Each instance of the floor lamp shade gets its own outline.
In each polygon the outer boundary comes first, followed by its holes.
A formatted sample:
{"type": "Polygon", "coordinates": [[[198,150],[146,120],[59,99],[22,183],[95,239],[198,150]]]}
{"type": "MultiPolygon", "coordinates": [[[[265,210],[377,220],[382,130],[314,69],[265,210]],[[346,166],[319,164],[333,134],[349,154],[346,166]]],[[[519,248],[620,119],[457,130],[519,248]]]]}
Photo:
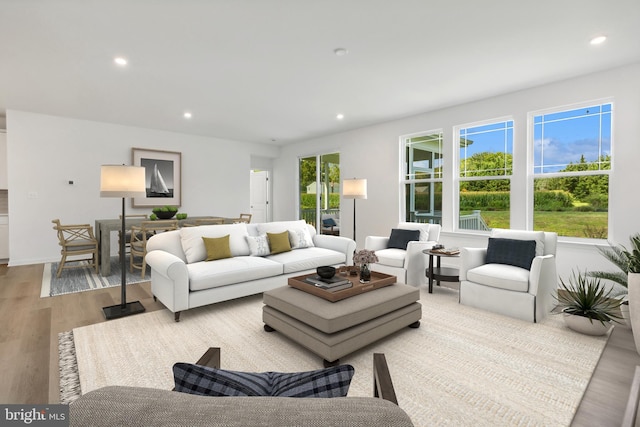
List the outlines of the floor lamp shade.
{"type": "Polygon", "coordinates": [[[352,179],[347,179],[343,180],[342,196],[347,199],[354,199],[354,203],[353,234],[353,239],[357,244],[356,237],[356,203],[355,199],[367,199],[367,179],[358,179],[354,178],[352,179]]]}
{"type": "Polygon", "coordinates": [[[145,167],[118,165],[103,165],[101,168],[100,197],[116,197],[120,198],[127,197],[146,197],[145,167]]]}
{"type": "MultiPolygon", "coordinates": [[[[113,319],[143,312],[146,310],[139,301],[127,303],[126,298],[126,274],[125,251],[125,197],[146,197],[145,171],[144,167],[120,165],[103,165],[101,168],[100,191],[100,196],[105,197],[122,198],[122,204],[120,250],[121,284],[121,304],[105,307],[102,308],[106,319],[113,319]]],[[[100,240],[104,238],[109,239],[111,236],[100,236],[100,240]]]]}
{"type": "Polygon", "coordinates": [[[344,198],[351,199],[367,199],[367,179],[353,179],[347,179],[343,180],[343,190],[342,194],[344,198]]]}

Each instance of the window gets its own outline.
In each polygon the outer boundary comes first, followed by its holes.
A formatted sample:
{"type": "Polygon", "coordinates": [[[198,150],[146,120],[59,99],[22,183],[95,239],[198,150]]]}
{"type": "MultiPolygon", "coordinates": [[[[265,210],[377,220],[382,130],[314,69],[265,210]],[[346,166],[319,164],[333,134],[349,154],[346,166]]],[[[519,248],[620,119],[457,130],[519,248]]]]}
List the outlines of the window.
{"type": "Polygon", "coordinates": [[[510,191],[512,170],[513,142],[513,120],[508,120],[456,127],[456,133],[460,145],[459,152],[459,228],[469,230],[489,230],[493,228],[510,228],[510,191]]]}
{"type": "Polygon", "coordinates": [[[534,186],[533,230],[554,231],[563,236],[606,239],[608,235],[608,210],[609,176],[611,169],[612,103],[605,103],[598,105],[587,105],[569,110],[554,110],[531,114],[533,137],[533,164],[534,186]]]}
{"type": "Polygon", "coordinates": [[[405,159],[403,183],[405,204],[404,208],[406,221],[441,224],[442,208],[442,155],[443,133],[439,130],[404,137],[404,147],[405,159]]]}

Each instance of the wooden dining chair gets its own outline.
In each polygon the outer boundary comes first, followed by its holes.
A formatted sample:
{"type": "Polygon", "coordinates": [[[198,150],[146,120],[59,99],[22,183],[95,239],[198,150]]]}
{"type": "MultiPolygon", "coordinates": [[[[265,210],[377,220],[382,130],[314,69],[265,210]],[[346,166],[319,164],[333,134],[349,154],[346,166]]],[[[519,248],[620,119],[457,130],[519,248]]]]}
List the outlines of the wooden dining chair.
{"type": "MultiPolygon", "coordinates": [[[[125,230],[125,254],[129,252],[130,250],[131,230],[125,230]]],[[[125,215],[125,219],[128,218],[139,218],[145,220],[149,219],[147,214],[131,214],[129,215],[125,215]]],[[[122,247],[120,245],[122,236],[122,232],[120,229],[118,232],[118,237],[119,239],[118,244],[118,248],[122,247]]],[[[123,215],[119,215],[119,219],[121,220],[123,215]]]]}
{"type": "Polygon", "coordinates": [[[178,229],[178,220],[157,220],[153,221],[143,221],[140,226],[131,226],[131,233],[130,266],[130,272],[133,272],[134,268],[141,270],[141,278],[144,279],[146,272],[146,262],[145,258],[146,254],[146,247],[148,239],[158,233],[174,230],[178,229]],[[139,263],[135,259],[140,259],[139,263]]]}
{"type": "Polygon", "coordinates": [[[252,214],[249,214],[241,213],[238,219],[238,222],[250,223],[251,222],[252,214]]]}
{"type": "Polygon", "coordinates": [[[61,225],[59,218],[51,221],[56,225],[52,228],[57,231],[57,234],[61,248],[61,260],[58,266],[56,276],[60,277],[63,269],[68,268],[83,268],[89,266],[95,269],[96,275],[98,272],[98,242],[94,235],[92,226],[87,224],[61,225]],[[89,264],[80,263],[86,260],[89,264]],[[77,258],[77,256],[85,256],[82,258],[77,258]],[[68,259],[68,257],[73,257],[73,259],[68,259]],[[66,263],[73,263],[69,265],[66,263]]]}
{"type": "Polygon", "coordinates": [[[224,218],[200,218],[202,219],[197,219],[195,220],[195,224],[196,226],[205,225],[217,225],[224,224],[225,222],[224,218]]]}

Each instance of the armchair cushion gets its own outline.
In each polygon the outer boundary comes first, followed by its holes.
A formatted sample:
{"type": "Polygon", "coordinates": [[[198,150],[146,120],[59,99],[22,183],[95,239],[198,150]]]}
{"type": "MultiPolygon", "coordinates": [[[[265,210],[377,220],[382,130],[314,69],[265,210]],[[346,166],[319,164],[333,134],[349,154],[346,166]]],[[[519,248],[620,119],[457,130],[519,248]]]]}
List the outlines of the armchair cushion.
{"type": "Polygon", "coordinates": [[[406,250],[409,241],[418,241],[420,238],[420,230],[397,229],[393,228],[387,246],[389,248],[393,248],[406,250]]]}
{"type": "Polygon", "coordinates": [[[529,271],[522,268],[504,264],[485,264],[467,271],[466,277],[469,281],[486,286],[520,292],[527,292],[529,288],[529,271]]]}
{"type": "Polygon", "coordinates": [[[232,371],[212,368],[195,364],[181,363],[176,363],[173,368],[176,391],[205,396],[270,396],[293,397],[346,397],[355,369],[350,365],[342,365],[313,371],[292,373],[266,372],[262,373],[255,373],[232,371]]]}
{"type": "Polygon", "coordinates": [[[493,263],[510,265],[530,270],[532,261],[536,253],[536,244],[535,240],[522,240],[499,238],[489,237],[486,258],[486,263],[489,264],[493,263]]]}
{"type": "Polygon", "coordinates": [[[401,249],[393,248],[377,250],[376,249],[375,253],[378,258],[378,264],[380,264],[394,267],[403,268],[404,266],[406,255],[406,251],[401,249]]]}

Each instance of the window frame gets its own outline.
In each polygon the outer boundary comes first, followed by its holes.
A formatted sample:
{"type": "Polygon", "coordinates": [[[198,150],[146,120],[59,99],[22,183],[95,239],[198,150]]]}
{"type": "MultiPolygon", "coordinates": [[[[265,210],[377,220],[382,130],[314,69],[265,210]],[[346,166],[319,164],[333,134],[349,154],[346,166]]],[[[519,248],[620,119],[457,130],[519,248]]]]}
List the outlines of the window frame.
{"type": "Polygon", "coordinates": [[[517,122],[512,114],[499,117],[472,122],[465,123],[453,126],[454,161],[453,168],[453,181],[452,196],[454,221],[453,222],[453,232],[476,234],[488,234],[491,230],[477,230],[460,228],[460,188],[461,182],[465,182],[487,180],[508,180],[509,184],[509,195],[510,203],[509,216],[512,212],[511,199],[511,192],[513,189],[513,179],[516,174],[517,163],[515,157],[516,149],[517,122]],[[461,177],[461,169],[460,165],[462,160],[460,152],[460,129],[477,127],[509,121],[512,122],[512,143],[511,148],[512,162],[510,175],[497,175],[466,177],[461,177]]]}
{"type": "MultiPolygon", "coordinates": [[[[611,195],[611,180],[614,172],[615,116],[615,103],[613,97],[608,97],[534,110],[527,113],[527,181],[526,190],[527,194],[526,219],[527,230],[534,230],[534,223],[535,209],[534,200],[536,179],[567,177],[607,175],[609,184],[608,191],[609,200],[611,195]],[[535,173],[535,117],[545,115],[601,105],[610,104],[611,108],[609,113],[611,118],[610,126],[611,132],[609,145],[611,161],[609,169],[590,170],[584,171],[535,173]]],[[[569,242],[598,242],[607,241],[611,233],[612,227],[610,205],[607,210],[607,239],[558,235],[560,239],[569,242]]],[[[556,230],[544,230],[554,232],[556,230]]]]}

